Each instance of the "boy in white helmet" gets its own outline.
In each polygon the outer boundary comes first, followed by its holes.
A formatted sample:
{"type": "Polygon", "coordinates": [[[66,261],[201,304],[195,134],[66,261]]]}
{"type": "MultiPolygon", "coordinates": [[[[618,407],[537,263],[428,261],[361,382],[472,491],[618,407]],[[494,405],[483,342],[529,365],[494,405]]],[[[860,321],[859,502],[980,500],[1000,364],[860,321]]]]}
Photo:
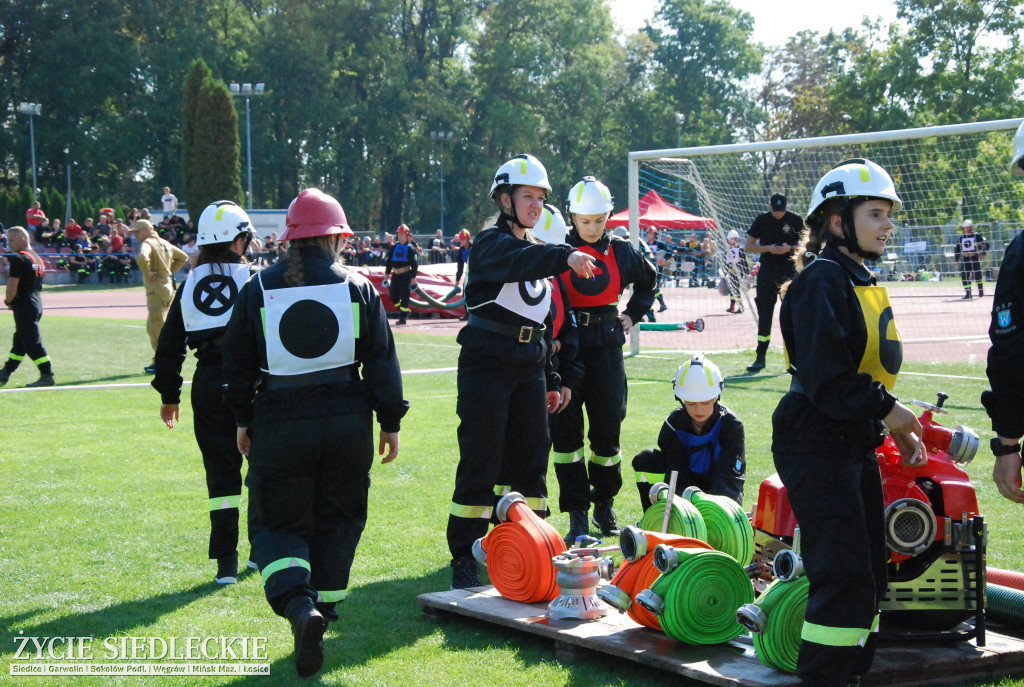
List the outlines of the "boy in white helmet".
{"type": "Polygon", "coordinates": [[[743,282],[749,277],[750,271],[745,250],[739,241],[739,232],[734,229],[728,232],[728,245],[724,255],[726,267],[726,281],[730,298],[730,305],[726,312],[733,313],[742,313],[744,309],[741,297],[741,290],[743,282]]]}
{"type": "Polygon", "coordinates": [[[621,472],[620,427],[626,413],[626,377],[621,349],[631,328],[648,313],[655,298],[656,272],[652,264],[627,241],[610,235],[605,226],[614,206],[608,188],[592,176],[586,176],[570,190],[568,200],[572,229],[567,238],[567,243],[595,259],[594,280],[569,273],[565,283],[578,328],[579,352],[584,371],[579,393],[575,394],[560,418],[553,439],[553,458],[560,487],[559,509],[570,514],[568,541],[589,533],[587,519],[590,503],[594,503],[593,522],[603,536],[618,536],[619,530],[612,504],[622,485],[621,472]],[[624,311],[620,313],[619,303],[623,290],[629,286],[632,292],[624,311]],[[584,443],[584,405],[586,409],[588,453],[584,443]]]}
{"type": "Polygon", "coordinates": [[[961,277],[965,292],[962,300],[970,300],[972,296],[971,281],[977,282],[979,298],[984,296],[983,277],[981,263],[988,248],[988,243],[982,235],[974,231],[972,219],[964,219],[962,226],[963,232],[959,238],[954,249],[955,260],[960,266],[961,277]]]}
{"type": "Polygon", "coordinates": [[[707,493],[729,497],[742,504],[746,465],[744,426],[738,417],[719,402],[724,381],[719,368],[699,353],[678,368],[673,387],[674,394],[681,407],[673,411],[664,422],[658,437],[658,448],[642,450],[632,461],[642,506],[645,511],[651,506],[649,491],[652,484],[668,481],[667,474],[677,470],[676,494],[680,495],[692,485],[707,493]]]}
{"type": "MultiPolygon", "coordinates": [[[[1018,234],[1006,248],[996,285],[989,334],[992,344],[987,356],[987,374],[991,388],[982,393],[981,400],[992,421],[992,428],[996,436],[989,442],[995,457],[993,479],[1000,493],[1009,500],[1023,505],[1021,439],[1024,434],[1024,367],[1020,354],[1024,347],[1024,329],[1021,325],[1024,320],[1024,239],[1018,234]]],[[[1010,172],[1019,177],[1024,177],[1024,123],[1016,133],[1010,172]]]]}

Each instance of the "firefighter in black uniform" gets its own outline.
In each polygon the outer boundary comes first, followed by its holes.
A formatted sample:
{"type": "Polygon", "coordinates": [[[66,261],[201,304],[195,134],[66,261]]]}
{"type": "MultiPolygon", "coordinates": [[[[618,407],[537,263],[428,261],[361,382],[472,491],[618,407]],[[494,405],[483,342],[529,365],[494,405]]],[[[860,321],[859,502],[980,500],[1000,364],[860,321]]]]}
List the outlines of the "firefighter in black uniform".
{"type": "Polygon", "coordinates": [[[565,280],[579,332],[580,359],[585,372],[579,390],[558,422],[558,430],[553,439],[553,456],[560,489],[560,508],[571,515],[567,541],[589,533],[588,512],[594,502],[593,522],[604,536],[616,536],[619,530],[612,504],[621,486],[620,425],[626,414],[626,379],[622,351],[630,328],[641,320],[653,304],[657,277],[654,266],[627,241],[610,235],[605,228],[613,206],[610,192],[603,183],[588,175],[570,190],[568,199],[572,229],[567,243],[595,258],[595,280],[584,280],[570,274],[565,280]],[[621,292],[631,285],[631,296],[624,312],[620,314],[618,307],[621,292]],[[584,451],[584,405],[587,413],[589,456],[584,451]]]}
{"type": "Polygon", "coordinates": [[[399,311],[399,318],[396,324],[402,325],[406,324],[408,314],[411,310],[410,305],[411,291],[416,285],[416,277],[418,266],[416,248],[410,241],[410,228],[403,223],[397,230],[397,243],[392,246],[386,260],[385,275],[390,278],[390,289],[389,296],[399,311]]]}
{"type": "Polygon", "coordinates": [[[770,341],[774,310],[781,285],[789,281],[795,275],[795,266],[792,259],[793,251],[799,243],[804,232],[804,221],[794,213],[787,211],[787,200],[784,195],[776,193],[770,199],[771,210],[758,216],[748,230],[744,249],[747,254],[760,253],[759,265],[757,273],[755,302],[758,313],[757,343],[755,360],[746,370],[756,372],[765,368],[765,357],[770,341]]]}
{"type": "Polygon", "coordinates": [[[252,276],[240,293],[225,334],[223,362],[227,381],[225,398],[236,419],[238,449],[248,457],[249,519],[255,532],[251,546],[263,579],[265,596],[274,612],[290,620],[294,636],[296,669],[300,676],[313,675],[323,663],[322,638],[327,622],[339,619],[334,606],[345,598],[355,550],[365,525],[374,445],[372,412],[381,426],[378,449],[387,464],[398,456],[400,422],[409,405],[402,397],[401,373],[385,310],[371,282],[339,263],[344,236],[352,234],[339,202],[318,190],[306,189],[289,206],[282,241],[289,243],[285,258],[252,276]]]}
{"type": "Polygon", "coordinates": [[[856,159],[842,162],[822,177],[814,190],[806,221],[811,231],[805,249],[818,255],[789,285],[782,302],[780,322],[791,375],[791,387],[773,414],[773,458],[801,529],[803,565],[810,585],[797,671],[803,683],[813,685],[845,685],[856,680],[872,666],[879,603],[887,587],[883,494],[875,450],[884,440],[883,428],[888,427],[907,465],[917,465],[927,458],[917,451],[922,429],[917,417],[891,393],[902,362],[902,346],[885,287],[879,287],[863,260],[878,260],[894,227],[889,215],[903,206],[887,172],[872,161],[856,159]]]}
{"type": "Polygon", "coordinates": [[[959,264],[962,282],[965,292],[963,300],[972,300],[971,281],[977,282],[979,298],[984,296],[984,281],[981,264],[989,245],[983,236],[973,231],[973,220],[965,219],[962,225],[963,232],[955,245],[954,254],[955,261],[959,264]]]}
{"type": "MultiPolygon", "coordinates": [[[[995,435],[990,444],[995,457],[993,478],[1000,493],[1009,500],[1023,504],[1021,438],[1024,434],[1024,362],[1021,355],[1024,349],[1024,240],[1019,233],[1006,248],[996,285],[989,335],[992,344],[988,352],[987,373],[991,388],[983,393],[981,399],[992,422],[992,428],[995,435]]],[[[1015,175],[1024,177],[1024,123],[1016,133],[1010,171],[1015,175]]]]}
{"type": "Polygon", "coordinates": [[[742,504],[745,475],[745,441],[743,424],[735,414],[719,402],[724,382],[719,368],[702,355],[696,355],[678,368],[673,387],[674,394],[682,406],[671,413],[663,424],[658,437],[658,449],[643,449],[632,461],[643,511],[651,507],[650,487],[657,482],[668,482],[667,474],[677,470],[676,494],[681,495],[690,485],[710,494],[726,496],[742,504]]]}
{"type": "Polygon", "coordinates": [[[471,553],[474,541],[486,534],[496,498],[511,489],[522,494],[536,514],[547,517],[546,473],[550,439],[546,414],[558,409],[560,381],[551,369],[550,290],[549,278],[570,268],[591,278],[591,258],[567,246],[542,244],[535,240],[530,230],[541,219],[544,201],[551,188],[544,166],[532,155],[519,155],[504,163],[495,174],[489,195],[501,210],[493,225],[477,234],[470,257],[465,293],[469,319],[457,337],[461,348],[458,366],[459,461],[447,528],[447,539],[452,558],[452,589],[479,586],[477,564],[471,553]]]}
{"type": "Polygon", "coordinates": [[[151,384],[161,395],[160,417],[170,429],[178,419],[182,382],[181,369],[190,347],[198,360],[191,391],[195,438],[201,450],[206,477],[211,525],[208,552],[209,558],[217,561],[216,583],[233,585],[237,578],[242,456],[237,449],[234,417],[222,398],[222,350],[224,333],[238,293],[252,272],[244,254],[255,232],[246,211],[230,201],[218,201],[205,208],[199,219],[196,244],[199,248],[195,266],[175,294],[159,338],[155,355],[155,376],[151,384]]]}
{"type": "Polygon", "coordinates": [[[43,310],[41,292],[45,267],[42,259],[30,248],[30,237],[26,229],[16,225],[7,231],[7,245],[9,253],[4,256],[8,263],[8,278],[3,302],[13,313],[15,327],[12,346],[8,358],[0,372],[0,386],[4,386],[26,356],[37,366],[41,377],[25,386],[30,387],[54,386],[55,382],[50,359],[41,341],[39,325],[43,310]]]}

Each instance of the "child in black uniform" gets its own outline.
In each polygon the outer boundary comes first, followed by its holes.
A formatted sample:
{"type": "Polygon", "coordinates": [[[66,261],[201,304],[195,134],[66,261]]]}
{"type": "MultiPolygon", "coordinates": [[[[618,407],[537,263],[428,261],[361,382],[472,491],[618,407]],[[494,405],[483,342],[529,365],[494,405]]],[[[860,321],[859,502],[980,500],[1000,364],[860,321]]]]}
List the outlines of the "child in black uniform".
{"type": "Polygon", "coordinates": [[[410,241],[410,230],[407,225],[401,224],[397,231],[398,242],[391,247],[386,260],[385,275],[390,277],[390,291],[389,296],[399,311],[399,318],[396,325],[404,325],[410,309],[411,287],[416,287],[416,276],[418,267],[416,247],[410,241]]]}
{"type": "Polygon", "coordinates": [[[592,258],[567,246],[537,243],[530,230],[541,220],[544,201],[551,188],[544,166],[532,155],[520,155],[506,162],[496,171],[489,195],[501,210],[492,227],[478,233],[470,255],[465,295],[469,319],[457,337],[461,348],[458,366],[459,461],[447,528],[447,539],[452,558],[452,589],[479,586],[477,564],[471,553],[474,541],[486,534],[497,497],[510,490],[522,493],[533,511],[545,518],[548,512],[545,475],[550,444],[547,414],[558,409],[560,379],[550,368],[551,347],[550,314],[551,286],[547,279],[570,268],[590,280],[592,258]]]}
{"type": "Polygon", "coordinates": [[[651,506],[649,492],[652,485],[658,482],[668,482],[667,474],[677,470],[676,494],[681,495],[690,485],[710,494],[727,496],[742,504],[745,475],[745,444],[743,424],[735,414],[719,402],[724,382],[719,368],[702,355],[696,355],[677,370],[673,390],[682,407],[672,412],[665,421],[658,437],[658,448],[641,451],[632,460],[643,511],[651,506]]]}

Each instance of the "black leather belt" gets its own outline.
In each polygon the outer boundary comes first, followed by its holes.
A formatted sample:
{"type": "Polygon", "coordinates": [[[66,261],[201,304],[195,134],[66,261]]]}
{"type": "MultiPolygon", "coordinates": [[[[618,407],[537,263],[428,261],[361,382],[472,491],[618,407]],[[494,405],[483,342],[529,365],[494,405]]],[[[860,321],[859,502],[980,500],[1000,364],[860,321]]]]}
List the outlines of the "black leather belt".
{"type": "Polygon", "coordinates": [[[261,389],[266,390],[272,390],[287,389],[310,386],[337,384],[346,384],[359,381],[359,375],[354,365],[349,365],[344,367],[294,375],[271,375],[265,372],[261,372],[261,389]]]}
{"type": "Polygon", "coordinates": [[[614,322],[619,319],[619,314],[616,308],[611,310],[596,311],[584,310],[574,310],[577,326],[586,326],[614,322]]]}
{"type": "Polygon", "coordinates": [[[477,315],[469,314],[468,324],[491,332],[512,337],[519,343],[529,343],[541,340],[546,330],[546,325],[532,326],[534,327],[524,326],[519,327],[491,320],[477,315]]]}

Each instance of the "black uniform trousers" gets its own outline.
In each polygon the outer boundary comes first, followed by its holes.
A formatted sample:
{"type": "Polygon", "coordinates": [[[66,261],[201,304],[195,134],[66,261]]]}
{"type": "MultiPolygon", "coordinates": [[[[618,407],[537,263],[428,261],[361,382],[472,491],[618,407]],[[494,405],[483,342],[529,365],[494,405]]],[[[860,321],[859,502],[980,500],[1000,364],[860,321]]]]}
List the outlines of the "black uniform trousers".
{"type": "MultiPolygon", "coordinates": [[[[788,498],[800,527],[801,555],[810,586],[803,636],[807,634],[808,624],[826,628],[825,635],[832,628],[871,628],[875,625],[879,601],[884,597],[887,586],[886,551],[884,525],[884,503],[880,473],[874,450],[865,448],[842,453],[774,454],[775,467],[788,491],[788,498]]],[[[869,670],[874,657],[876,632],[863,634],[863,642],[838,640],[825,643],[802,640],[796,674],[807,685],[847,685],[850,677],[862,675],[869,670]]]]}
{"type": "Polygon", "coordinates": [[[765,269],[763,264],[757,273],[755,302],[758,312],[758,321],[757,336],[759,342],[766,342],[770,339],[775,307],[778,300],[780,287],[795,275],[795,268],[791,270],[765,269]]]}
{"type": "Polygon", "coordinates": [[[548,516],[546,474],[550,439],[546,406],[547,387],[544,368],[534,362],[497,358],[482,354],[480,348],[468,348],[464,345],[459,357],[457,386],[458,394],[457,410],[460,420],[457,433],[460,455],[447,530],[447,540],[453,559],[472,557],[472,545],[477,539],[486,535],[497,497],[494,486],[502,485],[523,495],[541,518],[548,516]]]}
{"type": "Polygon", "coordinates": [[[192,385],[191,396],[196,440],[202,454],[210,503],[210,516],[211,526],[208,555],[212,560],[236,553],[239,535],[239,502],[242,485],[241,471],[243,459],[237,448],[236,424],[232,413],[223,401],[222,386],[225,382],[219,356],[211,356],[198,362],[192,385]]]}
{"type": "Polygon", "coordinates": [[[282,409],[280,420],[262,422],[249,427],[252,442],[247,479],[250,494],[249,520],[256,533],[252,538],[253,554],[263,577],[265,595],[275,613],[282,615],[288,600],[302,595],[327,602],[343,601],[356,549],[367,519],[367,504],[373,458],[372,415],[370,411],[308,418],[287,419],[287,409],[282,409]]]}
{"type": "Polygon", "coordinates": [[[965,288],[969,288],[972,281],[981,284],[982,280],[981,261],[977,256],[966,258],[961,256],[960,268],[962,283],[965,288]]]}
{"type": "Polygon", "coordinates": [[[579,356],[585,371],[578,392],[573,394],[570,404],[559,414],[553,425],[553,443],[555,471],[559,484],[559,507],[561,511],[588,510],[591,501],[604,501],[617,495],[621,487],[620,427],[626,415],[627,385],[621,346],[580,346],[579,356]],[[587,417],[587,436],[593,456],[589,463],[584,457],[584,404],[587,417]]]}
{"type": "Polygon", "coordinates": [[[13,311],[15,326],[11,351],[4,367],[11,373],[20,365],[21,361],[26,355],[33,361],[44,360],[38,364],[41,373],[51,374],[51,366],[41,339],[39,324],[42,314],[42,305],[30,300],[26,302],[16,302],[13,311]]]}
{"type": "Polygon", "coordinates": [[[398,309],[403,312],[410,312],[410,301],[411,295],[410,284],[412,277],[412,272],[405,272],[401,274],[396,274],[392,273],[391,278],[389,292],[389,297],[398,309]]]}

